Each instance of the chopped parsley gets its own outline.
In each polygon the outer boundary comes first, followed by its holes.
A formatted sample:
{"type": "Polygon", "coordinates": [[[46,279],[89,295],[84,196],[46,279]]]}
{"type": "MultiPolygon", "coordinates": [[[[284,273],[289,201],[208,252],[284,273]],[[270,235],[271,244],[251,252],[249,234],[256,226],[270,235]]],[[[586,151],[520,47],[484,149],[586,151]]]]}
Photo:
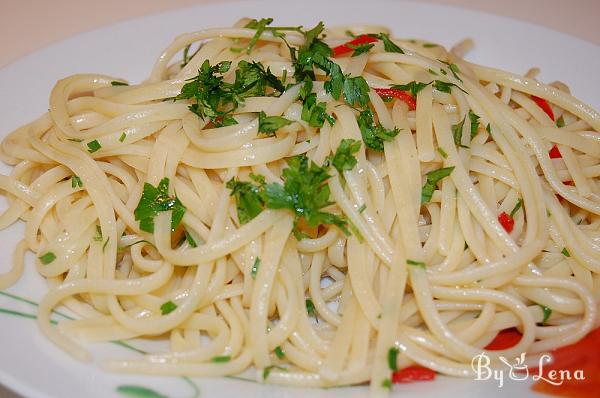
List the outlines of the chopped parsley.
{"type": "Polygon", "coordinates": [[[408,83],[400,85],[392,85],[390,86],[391,88],[410,92],[413,98],[416,98],[417,94],[423,89],[433,82],[426,83],[420,82],[412,81],[408,83]]]}
{"type": "Polygon", "coordinates": [[[460,74],[460,70],[459,68],[456,64],[450,63],[440,60],[439,61],[441,62],[446,65],[447,65],[451,72],[454,77],[455,78],[461,82],[462,82],[462,80],[458,75],[459,72],[460,74]]]}
{"type": "Polygon", "coordinates": [[[300,91],[300,97],[303,102],[303,106],[301,115],[301,119],[308,122],[309,126],[319,128],[323,126],[325,119],[332,125],[335,123],[335,119],[330,115],[326,113],[326,102],[317,102],[317,97],[316,93],[312,93],[313,81],[307,77],[300,91]]]}
{"type": "Polygon", "coordinates": [[[216,356],[211,359],[212,362],[215,363],[226,363],[230,361],[231,360],[231,356],[229,355],[225,355],[221,356],[216,356]]]}
{"type": "Polygon", "coordinates": [[[83,183],[81,179],[77,176],[75,175],[71,177],[71,185],[74,189],[83,187],[83,183]]]}
{"type": "Polygon", "coordinates": [[[444,149],[440,147],[438,147],[437,150],[439,152],[442,157],[443,158],[445,159],[449,156],[448,155],[444,149]]]}
{"type": "Polygon", "coordinates": [[[164,303],[160,306],[160,310],[162,315],[166,315],[170,313],[176,309],[177,307],[177,305],[172,301],[170,300],[164,303]]]}
{"type": "Polygon", "coordinates": [[[439,47],[439,45],[434,43],[424,43],[423,46],[425,48],[432,48],[439,47]]]}
{"type": "Polygon", "coordinates": [[[129,84],[127,82],[115,81],[111,81],[111,85],[114,86],[128,86],[129,84]]]}
{"type": "Polygon", "coordinates": [[[449,176],[454,169],[454,165],[450,167],[442,168],[428,172],[426,175],[426,182],[422,189],[421,198],[421,204],[427,203],[432,199],[433,193],[436,188],[438,182],[444,178],[449,176]]]}
{"type": "Polygon", "coordinates": [[[462,137],[463,129],[465,121],[465,118],[463,118],[462,121],[457,124],[451,126],[451,130],[453,135],[454,141],[457,146],[462,147],[468,148],[468,147],[462,144],[462,137]]]}
{"type": "Polygon", "coordinates": [[[101,144],[97,141],[99,140],[94,140],[88,143],[87,142],[88,151],[89,153],[93,153],[97,151],[101,148],[101,144]]]}
{"type": "Polygon", "coordinates": [[[357,158],[353,155],[360,150],[361,142],[353,139],[342,139],[334,155],[330,160],[332,164],[341,175],[345,170],[352,170],[357,163],[357,158]]]}
{"type": "Polygon", "coordinates": [[[491,125],[489,122],[486,127],[486,131],[490,134],[491,134],[491,125]]]}
{"type": "Polygon", "coordinates": [[[372,43],[361,43],[363,44],[354,45],[352,44],[348,44],[348,48],[349,48],[355,51],[353,51],[352,57],[356,57],[364,53],[368,53],[374,46],[374,44],[372,43]]]}
{"type": "Polygon", "coordinates": [[[230,195],[235,197],[236,201],[238,218],[241,224],[246,224],[263,211],[264,202],[260,195],[260,188],[250,182],[242,182],[233,178],[227,182],[226,187],[232,191],[230,195]]]}
{"type": "Polygon", "coordinates": [[[224,61],[212,66],[207,59],[203,63],[198,71],[198,75],[187,80],[180,93],[175,100],[190,99],[196,101],[189,106],[190,111],[196,114],[204,120],[208,117],[217,127],[238,124],[231,115],[233,111],[243,103],[245,98],[257,96],[273,95],[267,93],[267,88],[272,88],[275,92],[282,93],[286,89],[281,81],[260,63],[241,60],[235,73],[236,77],[234,83],[228,83],[223,80],[223,74],[229,71],[231,65],[231,61],[224,61]]]}
{"type": "Polygon", "coordinates": [[[390,389],[392,388],[392,383],[390,379],[388,378],[387,378],[383,380],[381,385],[383,388],[390,389]]]}
{"type": "Polygon", "coordinates": [[[315,306],[312,300],[310,299],[306,299],[305,302],[306,309],[309,316],[314,316],[316,320],[317,318],[317,316],[315,306]]]}
{"type": "Polygon", "coordinates": [[[241,223],[246,223],[258,215],[265,207],[271,209],[287,209],[293,211],[295,215],[294,226],[294,235],[299,239],[305,236],[298,228],[298,223],[302,220],[310,228],[322,225],[336,225],[344,234],[349,235],[346,220],[338,215],[320,210],[332,204],[329,200],[330,191],[326,181],[331,177],[327,172],[329,165],[319,166],[312,162],[303,154],[288,159],[288,168],[283,169],[282,176],[285,184],[273,183],[265,184],[263,176],[250,176],[257,183],[237,181],[233,179],[227,182],[227,187],[232,190],[231,195],[236,197],[238,217],[241,223]]]}
{"type": "Polygon", "coordinates": [[[369,98],[368,93],[370,90],[368,85],[365,79],[361,75],[356,77],[349,77],[345,78],[343,85],[344,96],[345,100],[349,105],[353,106],[357,105],[362,107],[366,107],[369,102],[369,98]]]}
{"type": "Polygon", "coordinates": [[[51,263],[56,259],[56,255],[52,252],[46,252],[46,253],[38,257],[40,261],[43,265],[47,265],[51,263]]]}
{"type": "Polygon", "coordinates": [[[262,133],[268,136],[275,136],[277,130],[292,123],[292,121],[280,116],[266,116],[265,112],[262,110],[259,114],[259,125],[258,130],[259,134],[262,133]]]}
{"type": "Polygon", "coordinates": [[[124,142],[127,136],[125,132],[122,132],[121,136],[119,137],[119,141],[122,142],[124,142]]]}
{"type": "Polygon", "coordinates": [[[522,207],[523,201],[520,197],[517,201],[517,202],[511,211],[509,215],[512,218],[514,218],[514,216],[521,207],[522,207]]]}
{"type": "Polygon", "coordinates": [[[541,324],[541,325],[545,325],[552,313],[552,309],[544,305],[540,304],[538,304],[541,308],[543,312],[543,318],[541,324]]]}
{"type": "Polygon", "coordinates": [[[373,36],[376,37],[382,41],[384,46],[384,50],[387,52],[392,52],[397,53],[404,54],[404,51],[397,45],[391,40],[389,34],[381,33],[378,34],[373,36]]]}
{"type": "Polygon", "coordinates": [[[103,241],[103,237],[102,230],[100,225],[96,225],[96,233],[95,235],[92,239],[95,241],[99,242],[103,241]]]}
{"type": "Polygon", "coordinates": [[[565,126],[565,122],[563,116],[560,116],[556,121],[556,127],[559,128],[563,128],[565,126]]]}
{"type": "Polygon", "coordinates": [[[263,380],[266,380],[269,376],[272,370],[274,369],[278,369],[283,371],[287,371],[287,369],[281,366],[277,365],[272,365],[263,369],[263,380]]]}
{"type": "Polygon", "coordinates": [[[460,90],[467,94],[467,92],[457,85],[453,83],[446,82],[439,80],[434,80],[433,83],[433,87],[437,90],[441,92],[447,93],[451,93],[451,88],[452,86],[456,87],[460,90]]]}
{"type": "Polygon", "coordinates": [[[473,139],[477,134],[478,129],[480,124],[479,120],[480,118],[481,117],[474,113],[470,109],[468,115],[469,116],[471,127],[470,134],[471,132],[471,139],[473,139]]]}
{"type": "Polygon", "coordinates": [[[565,257],[571,257],[570,253],[566,247],[562,249],[561,252],[565,257]]]}
{"type": "MultiPolygon", "coordinates": [[[[256,29],[256,32],[249,42],[245,49],[246,53],[249,54],[260,38],[268,25],[269,25],[273,22],[273,18],[263,18],[259,20],[253,19],[246,25],[243,27],[251,29],[256,29]]],[[[239,49],[242,50],[244,49],[239,49]]]]}
{"type": "Polygon", "coordinates": [[[185,239],[188,243],[190,247],[195,248],[197,247],[197,244],[193,237],[185,227],[183,228],[185,235],[185,239]]]}
{"type": "Polygon", "coordinates": [[[367,207],[367,205],[363,203],[359,208],[358,211],[361,215],[366,209],[367,207]]]}
{"type": "Polygon", "coordinates": [[[134,211],[135,220],[140,221],[140,229],[146,232],[154,233],[154,218],[160,212],[172,210],[171,230],[175,231],[179,225],[185,213],[186,209],[177,197],[170,197],[168,192],[169,182],[169,178],[163,178],[155,188],[149,183],[144,184],[143,192],[137,207],[134,211]]]}
{"type": "Polygon", "coordinates": [[[251,269],[251,276],[254,280],[255,279],[259,268],[261,263],[261,261],[259,257],[256,257],[256,258],[253,265],[251,269]]]}
{"type": "Polygon", "coordinates": [[[397,371],[398,370],[397,365],[397,357],[399,353],[399,349],[395,347],[392,347],[388,349],[387,357],[389,369],[393,371],[397,371]]]}
{"type": "Polygon", "coordinates": [[[83,141],[83,139],[75,138],[69,138],[66,140],[73,142],[77,142],[79,143],[83,141]]]}
{"type": "Polygon", "coordinates": [[[415,260],[407,259],[406,262],[408,265],[420,267],[424,269],[425,269],[426,265],[424,262],[417,261],[415,260]]]}
{"type": "Polygon", "coordinates": [[[380,152],[384,152],[384,141],[389,141],[393,140],[395,136],[399,134],[400,130],[396,128],[390,130],[385,128],[380,124],[374,124],[373,113],[367,109],[359,114],[357,120],[361,133],[364,142],[367,147],[373,150],[380,152]]]}
{"type": "Polygon", "coordinates": [[[280,346],[277,346],[274,351],[277,358],[282,359],[285,357],[285,353],[284,352],[280,346]]]}

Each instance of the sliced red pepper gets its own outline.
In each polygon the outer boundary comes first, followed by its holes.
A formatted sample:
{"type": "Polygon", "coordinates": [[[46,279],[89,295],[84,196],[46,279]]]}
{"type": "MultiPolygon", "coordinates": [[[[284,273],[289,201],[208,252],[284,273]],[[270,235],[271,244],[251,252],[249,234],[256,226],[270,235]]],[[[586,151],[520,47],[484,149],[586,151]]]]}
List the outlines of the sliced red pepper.
{"type": "Polygon", "coordinates": [[[562,158],[562,155],[557,146],[558,145],[554,145],[549,152],[549,155],[551,159],[562,158]]]}
{"type": "Polygon", "coordinates": [[[498,220],[503,227],[506,231],[507,233],[511,233],[514,227],[515,222],[513,218],[508,214],[506,212],[502,212],[498,217],[498,220]]]}
{"type": "Polygon", "coordinates": [[[368,35],[360,35],[352,40],[340,45],[333,48],[333,56],[336,57],[353,51],[355,50],[349,46],[357,46],[362,44],[371,43],[378,41],[378,39],[372,36],[368,35]]]}
{"type": "Polygon", "coordinates": [[[383,97],[391,97],[396,98],[401,100],[407,104],[410,110],[416,110],[416,101],[409,92],[397,89],[389,88],[374,88],[374,91],[379,95],[383,97]]]}
{"type": "Polygon", "coordinates": [[[510,348],[516,345],[521,340],[522,334],[515,328],[511,328],[509,329],[505,329],[499,332],[492,342],[491,342],[483,349],[490,350],[502,350],[510,348]]]}
{"type": "Polygon", "coordinates": [[[391,381],[395,384],[400,383],[408,383],[420,381],[429,381],[435,379],[436,374],[433,370],[420,366],[410,366],[393,372],[391,381]]]}
{"type": "Polygon", "coordinates": [[[546,100],[543,99],[539,97],[535,96],[532,95],[531,98],[550,118],[553,122],[555,119],[552,109],[546,100]]]}

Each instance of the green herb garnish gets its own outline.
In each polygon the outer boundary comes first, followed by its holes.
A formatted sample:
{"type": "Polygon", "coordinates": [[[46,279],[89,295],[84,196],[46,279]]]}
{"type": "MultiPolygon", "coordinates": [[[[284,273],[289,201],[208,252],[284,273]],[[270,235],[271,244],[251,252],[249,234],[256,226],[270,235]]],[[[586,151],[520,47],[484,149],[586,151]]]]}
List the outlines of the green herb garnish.
{"type": "Polygon", "coordinates": [[[155,188],[149,183],[144,184],[143,192],[137,207],[134,211],[135,220],[140,221],[140,229],[146,232],[154,233],[154,218],[160,212],[172,210],[171,230],[175,231],[179,225],[185,213],[186,209],[177,197],[170,197],[168,193],[169,183],[169,178],[163,178],[155,188]]]}
{"type": "Polygon", "coordinates": [[[384,152],[384,141],[389,141],[393,140],[395,136],[399,134],[400,130],[396,128],[390,130],[385,128],[379,124],[374,123],[373,115],[371,111],[367,109],[359,114],[357,120],[361,133],[364,142],[367,147],[379,152],[384,152]]]}
{"type": "Polygon", "coordinates": [[[399,349],[395,347],[390,347],[387,354],[388,365],[390,370],[392,371],[396,371],[398,370],[397,365],[397,357],[399,353],[399,349]]]}
{"type": "Polygon", "coordinates": [[[81,179],[77,176],[75,175],[71,177],[71,184],[73,189],[78,188],[79,186],[79,188],[83,187],[83,183],[81,179]]]}
{"type": "Polygon", "coordinates": [[[101,144],[97,141],[99,140],[94,140],[92,141],[87,143],[88,151],[89,153],[93,153],[97,151],[101,148],[101,144]]]}
{"type": "Polygon", "coordinates": [[[413,260],[409,259],[407,259],[406,262],[408,265],[420,267],[424,269],[426,268],[426,264],[423,262],[413,260]]]}
{"type": "Polygon", "coordinates": [[[51,263],[56,259],[56,255],[52,252],[47,252],[41,256],[38,257],[40,261],[43,265],[47,265],[51,263]]]}
{"type": "Polygon", "coordinates": [[[251,269],[251,276],[254,280],[256,277],[257,273],[260,266],[261,261],[259,257],[256,257],[256,258],[253,265],[251,269]]]}
{"type": "Polygon", "coordinates": [[[164,315],[171,313],[173,311],[177,308],[177,306],[173,301],[169,300],[161,305],[160,308],[161,314],[164,315]]]}
{"type": "Polygon", "coordinates": [[[422,189],[421,198],[421,204],[427,203],[432,199],[433,193],[436,188],[438,182],[444,178],[449,176],[454,169],[454,165],[450,167],[442,168],[428,172],[426,175],[426,182],[422,189]]]}
{"type": "Polygon", "coordinates": [[[354,154],[360,150],[361,142],[353,139],[342,139],[333,157],[330,158],[331,164],[335,167],[337,171],[341,174],[346,170],[352,170],[357,163],[357,160],[354,154]]]}

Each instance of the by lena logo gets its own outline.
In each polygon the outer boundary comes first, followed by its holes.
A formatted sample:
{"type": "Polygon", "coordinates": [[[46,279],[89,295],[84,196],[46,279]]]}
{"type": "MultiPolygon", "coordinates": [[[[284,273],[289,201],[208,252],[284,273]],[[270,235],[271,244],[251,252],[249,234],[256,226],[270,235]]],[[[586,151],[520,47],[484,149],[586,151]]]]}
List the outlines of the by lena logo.
{"type": "MultiPolygon", "coordinates": [[[[526,353],[523,353],[512,362],[502,356],[499,357],[500,362],[505,365],[506,369],[491,366],[491,359],[483,352],[472,359],[471,366],[475,374],[475,380],[497,380],[499,388],[503,387],[506,379],[517,381],[522,381],[528,379],[530,375],[529,369],[525,362],[526,353]]],[[[541,380],[556,386],[562,385],[567,380],[585,380],[585,376],[583,370],[576,370],[572,372],[569,370],[551,370],[544,373],[544,365],[549,363],[552,360],[550,355],[545,354],[540,357],[538,365],[537,373],[532,373],[532,380],[535,381],[541,380]]]]}

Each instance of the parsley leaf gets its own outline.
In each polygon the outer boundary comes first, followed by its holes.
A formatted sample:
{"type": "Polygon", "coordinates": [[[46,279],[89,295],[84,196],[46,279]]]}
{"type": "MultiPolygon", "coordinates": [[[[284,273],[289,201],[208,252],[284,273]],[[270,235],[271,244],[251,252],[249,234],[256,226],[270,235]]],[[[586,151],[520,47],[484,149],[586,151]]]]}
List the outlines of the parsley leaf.
{"type": "Polygon", "coordinates": [[[313,56],[313,60],[316,65],[325,72],[331,79],[324,83],[324,87],[327,93],[331,94],[334,99],[339,99],[344,88],[345,78],[339,65],[320,53],[318,53],[313,56]]]}
{"type": "Polygon", "coordinates": [[[470,109],[468,114],[471,124],[471,128],[470,132],[471,134],[471,139],[473,139],[477,134],[477,133],[480,123],[479,121],[480,117],[471,110],[470,109]]]}
{"type": "Polygon", "coordinates": [[[458,88],[460,90],[467,94],[465,90],[453,83],[446,82],[439,80],[435,80],[433,83],[433,87],[437,90],[441,92],[447,93],[451,93],[451,87],[454,86],[458,88]]]}
{"type": "Polygon", "coordinates": [[[164,315],[168,314],[175,310],[177,307],[177,306],[173,301],[169,300],[161,305],[160,310],[161,310],[161,314],[164,315]]]}
{"type": "Polygon", "coordinates": [[[296,49],[288,46],[290,50],[290,54],[294,68],[294,75],[297,82],[303,81],[307,77],[315,81],[313,66],[315,62],[314,58],[318,55],[326,59],[332,55],[332,51],[330,47],[319,39],[318,38],[324,29],[324,24],[320,21],[314,28],[306,32],[304,32],[305,40],[304,44],[296,51],[296,49]]]}
{"type": "Polygon", "coordinates": [[[397,128],[390,130],[386,129],[380,124],[375,124],[374,121],[372,112],[367,109],[359,114],[357,120],[363,140],[366,146],[376,151],[383,152],[384,148],[383,141],[390,141],[401,131],[397,128]]]}
{"type": "Polygon", "coordinates": [[[390,39],[389,34],[381,33],[378,34],[374,36],[376,37],[382,41],[384,45],[384,50],[387,52],[392,52],[397,53],[404,54],[404,51],[390,39]]]}
{"type": "Polygon", "coordinates": [[[557,128],[561,128],[565,126],[565,122],[563,116],[560,116],[556,121],[556,126],[557,128]]]}
{"type": "Polygon", "coordinates": [[[116,81],[111,81],[111,86],[127,86],[130,85],[126,82],[116,81]]]}
{"type": "Polygon", "coordinates": [[[357,104],[362,107],[366,107],[369,102],[369,98],[368,93],[370,90],[368,85],[365,79],[361,75],[356,77],[349,77],[345,78],[343,85],[344,95],[345,100],[349,105],[353,106],[357,104]]]}
{"type": "Polygon", "coordinates": [[[353,139],[342,139],[334,155],[330,160],[332,164],[341,175],[344,170],[352,170],[357,163],[357,158],[353,155],[360,150],[361,142],[353,139]]]}
{"type": "Polygon", "coordinates": [[[417,94],[423,89],[428,86],[432,82],[426,83],[413,81],[409,82],[409,83],[401,85],[390,85],[391,88],[410,92],[413,98],[416,98],[417,94]]]}
{"type": "Polygon", "coordinates": [[[274,351],[277,358],[282,359],[285,357],[285,353],[284,352],[280,346],[277,346],[274,351]]]}
{"type": "Polygon", "coordinates": [[[101,242],[103,240],[103,236],[102,232],[101,227],[100,225],[96,225],[96,234],[92,239],[95,241],[101,242]]]}
{"type": "Polygon", "coordinates": [[[411,259],[407,259],[406,262],[408,265],[420,267],[424,269],[425,269],[426,265],[424,262],[412,260],[411,259]]]}
{"type": "Polygon", "coordinates": [[[514,216],[518,210],[522,207],[523,201],[520,197],[517,201],[516,205],[514,207],[511,211],[509,215],[512,218],[514,218],[514,216]]]}
{"type": "Polygon", "coordinates": [[[94,140],[92,141],[87,143],[88,151],[89,153],[93,153],[101,149],[101,144],[97,141],[99,140],[94,140]]]}
{"type": "Polygon", "coordinates": [[[561,253],[566,257],[571,257],[570,253],[566,247],[562,249],[561,253]]]}
{"type": "Polygon", "coordinates": [[[258,21],[254,19],[248,23],[245,27],[251,29],[256,29],[256,32],[246,47],[246,53],[249,54],[253,48],[257,43],[265,29],[265,28],[273,22],[273,18],[263,18],[258,21]]]}
{"type": "Polygon", "coordinates": [[[267,207],[273,209],[289,209],[295,212],[294,233],[297,238],[304,237],[297,227],[301,218],[308,227],[316,227],[322,224],[332,224],[341,229],[344,234],[349,235],[347,227],[347,221],[337,215],[320,210],[332,204],[329,200],[330,196],[330,190],[326,182],[330,177],[325,166],[321,167],[312,162],[303,154],[288,159],[288,168],[283,170],[282,175],[284,182],[283,186],[277,183],[266,184],[264,188],[263,197],[267,207]]]}
{"type": "Polygon", "coordinates": [[[215,363],[226,363],[230,361],[231,360],[231,356],[229,355],[225,355],[221,356],[216,356],[211,359],[212,362],[215,363]]]}
{"type": "Polygon", "coordinates": [[[455,144],[460,147],[467,147],[462,144],[462,136],[464,124],[465,122],[465,118],[463,118],[462,121],[457,124],[451,126],[451,129],[453,136],[455,144]]]}
{"type": "Polygon", "coordinates": [[[543,312],[543,318],[541,324],[541,325],[545,325],[552,313],[552,309],[544,305],[540,304],[537,305],[540,306],[543,312]]]}
{"type": "Polygon", "coordinates": [[[43,265],[47,265],[51,263],[56,259],[56,255],[52,252],[46,252],[46,253],[38,257],[40,261],[43,265]]]}
{"type": "Polygon", "coordinates": [[[171,230],[175,231],[179,225],[185,213],[186,209],[177,197],[170,197],[168,193],[169,183],[169,179],[164,177],[155,188],[149,183],[144,184],[143,192],[137,207],[134,211],[135,220],[140,221],[140,229],[150,233],[154,233],[154,218],[160,212],[172,210],[171,230]]]}
{"type": "Polygon", "coordinates": [[[374,44],[372,43],[363,43],[356,45],[350,44],[346,45],[351,49],[354,50],[352,56],[352,57],[356,57],[364,53],[368,53],[374,46],[374,44]]]}
{"type": "Polygon", "coordinates": [[[392,383],[390,379],[388,378],[387,378],[383,380],[381,385],[383,388],[390,389],[392,388],[392,383]]]}
{"type": "Polygon", "coordinates": [[[268,136],[275,136],[277,130],[292,123],[292,121],[280,116],[266,116],[265,112],[261,111],[259,115],[259,126],[258,130],[259,134],[262,133],[268,136]]]}
{"type": "Polygon", "coordinates": [[[399,349],[395,347],[391,347],[388,351],[387,358],[388,362],[388,366],[390,370],[394,371],[398,370],[397,365],[397,357],[399,353],[399,349]]]}
{"type": "Polygon", "coordinates": [[[422,204],[426,203],[430,201],[436,188],[438,182],[451,174],[455,167],[451,165],[451,167],[442,168],[428,172],[426,175],[426,182],[422,189],[421,198],[421,202],[422,204]]]}
{"type": "Polygon", "coordinates": [[[83,183],[79,176],[73,175],[71,178],[71,185],[73,189],[76,189],[78,187],[83,187],[83,183]]]}
{"type": "Polygon", "coordinates": [[[185,239],[188,243],[190,247],[194,248],[198,246],[194,238],[193,237],[185,227],[184,226],[185,239]]]}
{"type": "Polygon", "coordinates": [[[319,128],[323,126],[325,119],[332,125],[335,123],[335,119],[331,115],[327,114],[326,109],[326,102],[317,102],[317,95],[314,93],[310,93],[303,102],[303,106],[301,115],[301,119],[308,122],[309,126],[319,128]]]}
{"type": "Polygon", "coordinates": [[[256,257],[255,261],[251,269],[251,276],[254,280],[256,277],[256,275],[260,266],[261,261],[259,257],[256,257]]]}
{"type": "Polygon", "coordinates": [[[236,201],[238,218],[241,224],[244,224],[250,221],[255,217],[262,212],[264,203],[259,192],[260,188],[249,182],[237,181],[233,178],[227,182],[226,187],[232,190],[230,195],[235,197],[236,201]]]}
{"type": "Polygon", "coordinates": [[[310,298],[305,300],[305,304],[308,315],[313,316],[317,319],[317,316],[315,307],[313,302],[310,298]]]}

